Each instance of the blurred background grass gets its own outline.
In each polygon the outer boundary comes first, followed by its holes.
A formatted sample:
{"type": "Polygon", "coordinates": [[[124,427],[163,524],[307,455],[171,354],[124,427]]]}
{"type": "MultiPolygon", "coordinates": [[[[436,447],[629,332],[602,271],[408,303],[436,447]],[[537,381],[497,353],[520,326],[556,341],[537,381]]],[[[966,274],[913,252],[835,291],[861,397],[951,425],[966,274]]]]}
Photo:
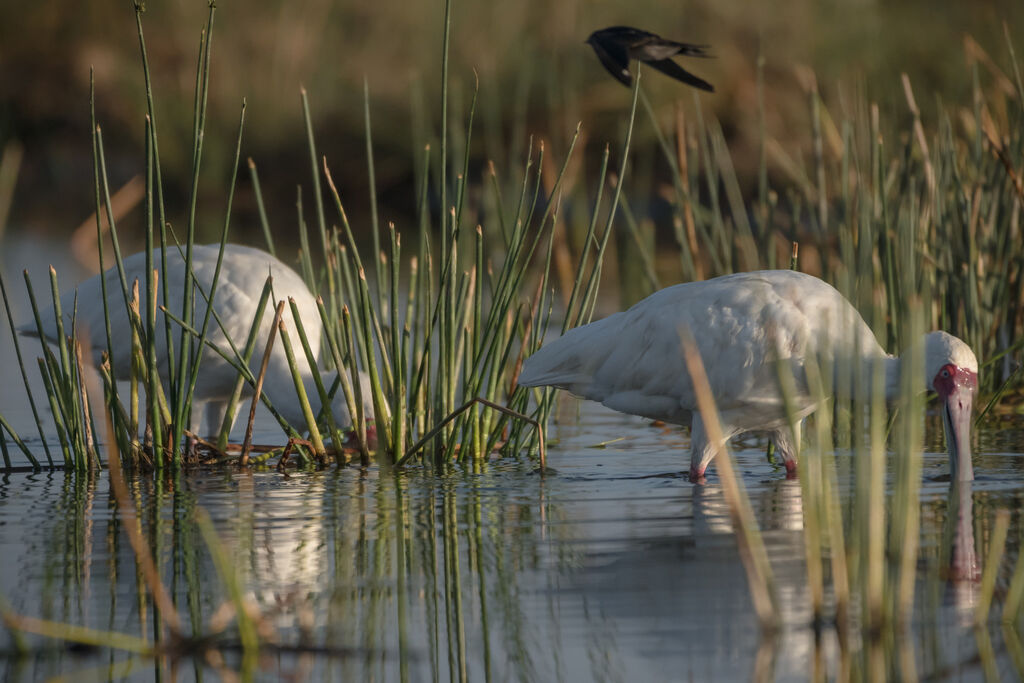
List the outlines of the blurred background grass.
{"type": "MultiPolygon", "coordinates": [[[[475,78],[479,76],[478,124],[473,143],[473,170],[493,160],[500,171],[521,168],[529,135],[544,136],[559,159],[578,122],[583,122],[585,166],[596,168],[605,142],[618,140],[630,93],[604,72],[584,40],[593,29],[615,24],[637,25],[671,38],[710,45],[715,60],[686,60],[686,66],[715,85],[716,93],[698,98],[705,114],[719,119],[746,195],[755,194],[760,150],[757,63],[764,56],[765,131],[792,159],[810,158],[808,89],[815,76],[826,107],[841,109],[862,97],[880,103],[884,121],[909,120],[899,73],[909,73],[927,127],[937,121],[936,98],[944,105],[970,106],[973,63],[983,88],[999,87],[999,73],[987,64],[1008,64],[1003,23],[1020,48],[1024,43],[1024,8],[1018,0],[931,2],[923,0],[754,3],[731,0],[679,2],[455,2],[452,53],[452,121],[462,129],[475,78]]],[[[244,96],[249,103],[243,154],[257,161],[273,230],[282,237],[294,233],[296,185],[310,183],[299,99],[300,84],[309,89],[319,149],[328,157],[357,230],[366,231],[369,208],[362,107],[364,77],[370,93],[381,218],[408,226],[415,212],[417,160],[438,131],[442,2],[356,2],[251,0],[219,4],[214,38],[210,106],[200,201],[202,239],[213,235],[222,217],[239,104],[244,96]]],[[[115,189],[141,172],[145,99],[131,2],[75,5],[52,2],[0,4],[0,146],[22,145],[24,153],[9,216],[10,230],[65,237],[93,210],[88,95],[90,66],[96,69],[97,117],[103,127],[112,184],[115,189]]],[[[169,207],[183,207],[187,188],[193,82],[206,1],[149,2],[144,20],[153,76],[169,207]]],[[[678,102],[692,113],[695,91],[650,71],[643,85],[660,117],[670,122],[678,102]]],[[[254,195],[243,171],[235,205],[234,241],[259,241],[254,195]]],[[[650,126],[640,126],[633,146],[654,181],[663,175],[650,126]]],[[[128,232],[141,221],[137,207],[122,222],[128,232]]]]}

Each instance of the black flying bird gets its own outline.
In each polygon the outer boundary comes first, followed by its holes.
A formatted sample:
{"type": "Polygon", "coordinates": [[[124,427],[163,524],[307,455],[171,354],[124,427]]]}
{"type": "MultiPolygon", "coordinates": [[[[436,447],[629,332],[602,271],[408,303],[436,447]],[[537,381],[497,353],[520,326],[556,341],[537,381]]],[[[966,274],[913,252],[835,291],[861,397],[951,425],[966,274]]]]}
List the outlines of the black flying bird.
{"type": "Polygon", "coordinates": [[[614,26],[593,32],[586,41],[594,50],[603,65],[614,77],[627,86],[631,86],[633,79],[629,67],[630,59],[636,59],[669,76],[694,87],[711,92],[715,92],[712,85],[685,70],[670,58],[677,55],[700,57],[707,57],[705,50],[707,46],[695,45],[667,40],[647,31],[625,26],[614,26]]]}

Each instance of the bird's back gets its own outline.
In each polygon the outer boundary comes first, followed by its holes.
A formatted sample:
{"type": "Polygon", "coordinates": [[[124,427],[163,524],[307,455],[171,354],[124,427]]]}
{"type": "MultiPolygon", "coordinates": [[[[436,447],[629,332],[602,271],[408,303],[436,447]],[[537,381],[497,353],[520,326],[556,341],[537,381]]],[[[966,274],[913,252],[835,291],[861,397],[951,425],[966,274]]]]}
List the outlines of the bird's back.
{"type": "MultiPolygon", "coordinates": [[[[208,340],[226,350],[230,350],[225,334],[241,349],[249,332],[267,276],[273,274],[274,299],[295,297],[314,354],[320,354],[321,326],[315,300],[302,279],[295,271],[268,253],[251,247],[230,244],[225,247],[222,267],[214,302],[214,309],[223,323],[223,331],[212,318],[208,330],[208,340]]],[[[70,333],[70,319],[77,291],[77,328],[88,332],[95,362],[106,347],[104,314],[100,274],[63,293],[61,299],[66,333],[70,333]]],[[[130,326],[117,269],[113,266],[101,274],[105,281],[114,351],[113,367],[116,378],[129,377],[130,326]]],[[[153,262],[159,273],[157,306],[164,305],[163,293],[166,288],[169,299],[168,309],[176,316],[181,316],[185,272],[183,256],[175,246],[167,249],[167,272],[162,269],[160,249],[154,249],[153,262]]],[[[204,369],[201,373],[197,393],[218,393],[223,386],[228,392],[237,373],[207,348],[204,357],[204,369]]],[[[192,269],[199,287],[208,294],[215,274],[219,245],[194,245],[192,269]]],[[[137,278],[143,307],[146,299],[145,252],[126,257],[123,261],[128,288],[137,278]]],[[[166,338],[163,332],[163,314],[158,309],[156,342],[158,358],[162,367],[166,356],[166,338]]],[[[269,302],[262,319],[257,354],[262,348],[270,331],[274,305],[269,302]]],[[[57,338],[56,324],[51,310],[42,314],[44,335],[51,341],[57,338]]],[[[197,291],[194,296],[194,321],[200,326],[206,311],[205,298],[197,291]]],[[[286,306],[286,323],[290,332],[295,333],[290,312],[286,306]]],[[[176,345],[181,329],[172,322],[173,340],[176,345]]],[[[274,357],[283,354],[278,343],[274,350],[274,357]]],[[[33,325],[22,329],[35,333],[33,325]]]]}
{"type": "Polygon", "coordinates": [[[720,411],[758,419],[759,409],[776,415],[779,406],[777,357],[790,360],[796,373],[802,374],[803,359],[807,354],[852,349],[857,338],[864,354],[883,354],[872,333],[849,302],[821,279],[791,271],[765,271],[725,276],[706,281],[680,284],[658,291],[627,310],[573,330],[539,350],[525,362],[518,383],[527,386],[553,385],[620,411],[685,424],[697,404],[682,353],[682,335],[688,329],[700,353],[720,411]]]}

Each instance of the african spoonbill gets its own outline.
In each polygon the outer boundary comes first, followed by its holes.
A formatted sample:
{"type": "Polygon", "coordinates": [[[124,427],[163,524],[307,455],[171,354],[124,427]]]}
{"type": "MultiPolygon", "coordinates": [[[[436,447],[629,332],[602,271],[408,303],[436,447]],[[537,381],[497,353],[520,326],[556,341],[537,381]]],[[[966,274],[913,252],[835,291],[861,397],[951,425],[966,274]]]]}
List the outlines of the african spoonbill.
{"type": "MultiPolygon", "coordinates": [[[[223,324],[223,329],[211,318],[207,338],[219,348],[231,352],[225,333],[239,350],[244,347],[268,273],[273,276],[273,299],[294,298],[313,354],[321,357],[322,323],[314,297],[299,274],[266,251],[229,243],[224,250],[223,262],[214,301],[214,309],[223,324]]],[[[197,402],[205,402],[206,429],[216,433],[222,423],[238,372],[209,347],[203,349],[201,364],[193,398],[197,402]]],[[[89,331],[93,361],[98,365],[106,348],[100,274],[61,294],[61,305],[65,318],[65,331],[69,330],[72,308],[77,290],[77,325],[89,331]]],[[[290,423],[299,427],[305,423],[283,347],[278,340],[274,345],[262,388],[280,414],[290,423]]],[[[130,326],[116,266],[105,271],[111,332],[114,337],[113,377],[126,381],[130,376],[129,343],[130,326]]],[[[157,300],[163,304],[163,288],[167,288],[171,314],[180,315],[185,271],[184,257],[177,248],[167,248],[167,273],[162,272],[160,248],[153,250],[153,264],[159,272],[157,300]]],[[[215,270],[220,245],[194,245],[192,269],[201,291],[209,293],[215,270]]],[[[290,307],[285,306],[283,319],[295,346],[304,387],[315,415],[322,406],[313,376],[300,350],[290,307]]],[[[137,253],[122,260],[128,285],[138,279],[141,299],[145,299],[145,252],[137,253]]],[[[274,304],[267,302],[250,367],[257,373],[274,315],[274,304]]],[[[167,387],[167,345],[162,311],[157,310],[156,352],[162,380],[167,387]]],[[[331,407],[340,427],[351,423],[343,391],[338,390],[331,407]]],[[[42,314],[44,336],[53,341],[58,334],[52,310],[42,314]]],[[[194,321],[201,321],[206,311],[205,298],[196,292],[194,321]]],[[[325,387],[331,386],[337,373],[332,370],[321,373],[325,387]]],[[[368,405],[368,382],[362,377],[364,404],[368,405]]],[[[34,323],[20,328],[23,333],[36,334],[34,323]]],[[[201,415],[194,414],[192,428],[197,434],[201,415]]],[[[179,340],[180,328],[172,323],[174,344],[179,340]]],[[[252,390],[246,383],[243,390],[251,396],[252,390]]]]}
{"type": "MultiPolygon", "coordinates": [[[[794,406],[800,420],[820,407],[807,388],[804,363],[807,358],[831,358],[835,367],[859,367],[868,372],[872,360],[884,362],[886,399],[891,401],[899,395],[900,358],[887,355],[855,308],[833,287],[814,276],[786,270],[733,274],[705,281],[680,284],[658,291],[625,311],[571,330],[525,360],[518,382],[524,386],[554,386],[622,412],[691,427],[690,481],[700,481],[720,445],[709,443],[683,357],[681,332],[688,329],[702,358],[727,439],[751,431],[768,432],[791,474],[795,469],[801,429],[790,430],[780,389],[777,358],[781,355],[793,371],[798,393],[794,406]]],[[[926,335],[924,342],[926,388],[939,394],[952,476],[960,480],[973,479],[970,444],[972,398],[977,388],[978,361],[967,343],[940,330],[926,335]]]]}

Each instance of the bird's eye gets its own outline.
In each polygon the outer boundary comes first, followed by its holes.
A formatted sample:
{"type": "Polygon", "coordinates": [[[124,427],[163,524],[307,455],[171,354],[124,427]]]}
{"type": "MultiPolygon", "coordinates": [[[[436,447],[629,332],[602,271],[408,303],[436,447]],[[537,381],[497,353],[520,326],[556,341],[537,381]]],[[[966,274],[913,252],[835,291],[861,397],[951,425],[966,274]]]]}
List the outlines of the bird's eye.
{"type": "Polygon", "coordinates": [[[950,376],[950,372],[948,369],[944,368],[940,373],[942,378],[949,378],[950,376]]]}

